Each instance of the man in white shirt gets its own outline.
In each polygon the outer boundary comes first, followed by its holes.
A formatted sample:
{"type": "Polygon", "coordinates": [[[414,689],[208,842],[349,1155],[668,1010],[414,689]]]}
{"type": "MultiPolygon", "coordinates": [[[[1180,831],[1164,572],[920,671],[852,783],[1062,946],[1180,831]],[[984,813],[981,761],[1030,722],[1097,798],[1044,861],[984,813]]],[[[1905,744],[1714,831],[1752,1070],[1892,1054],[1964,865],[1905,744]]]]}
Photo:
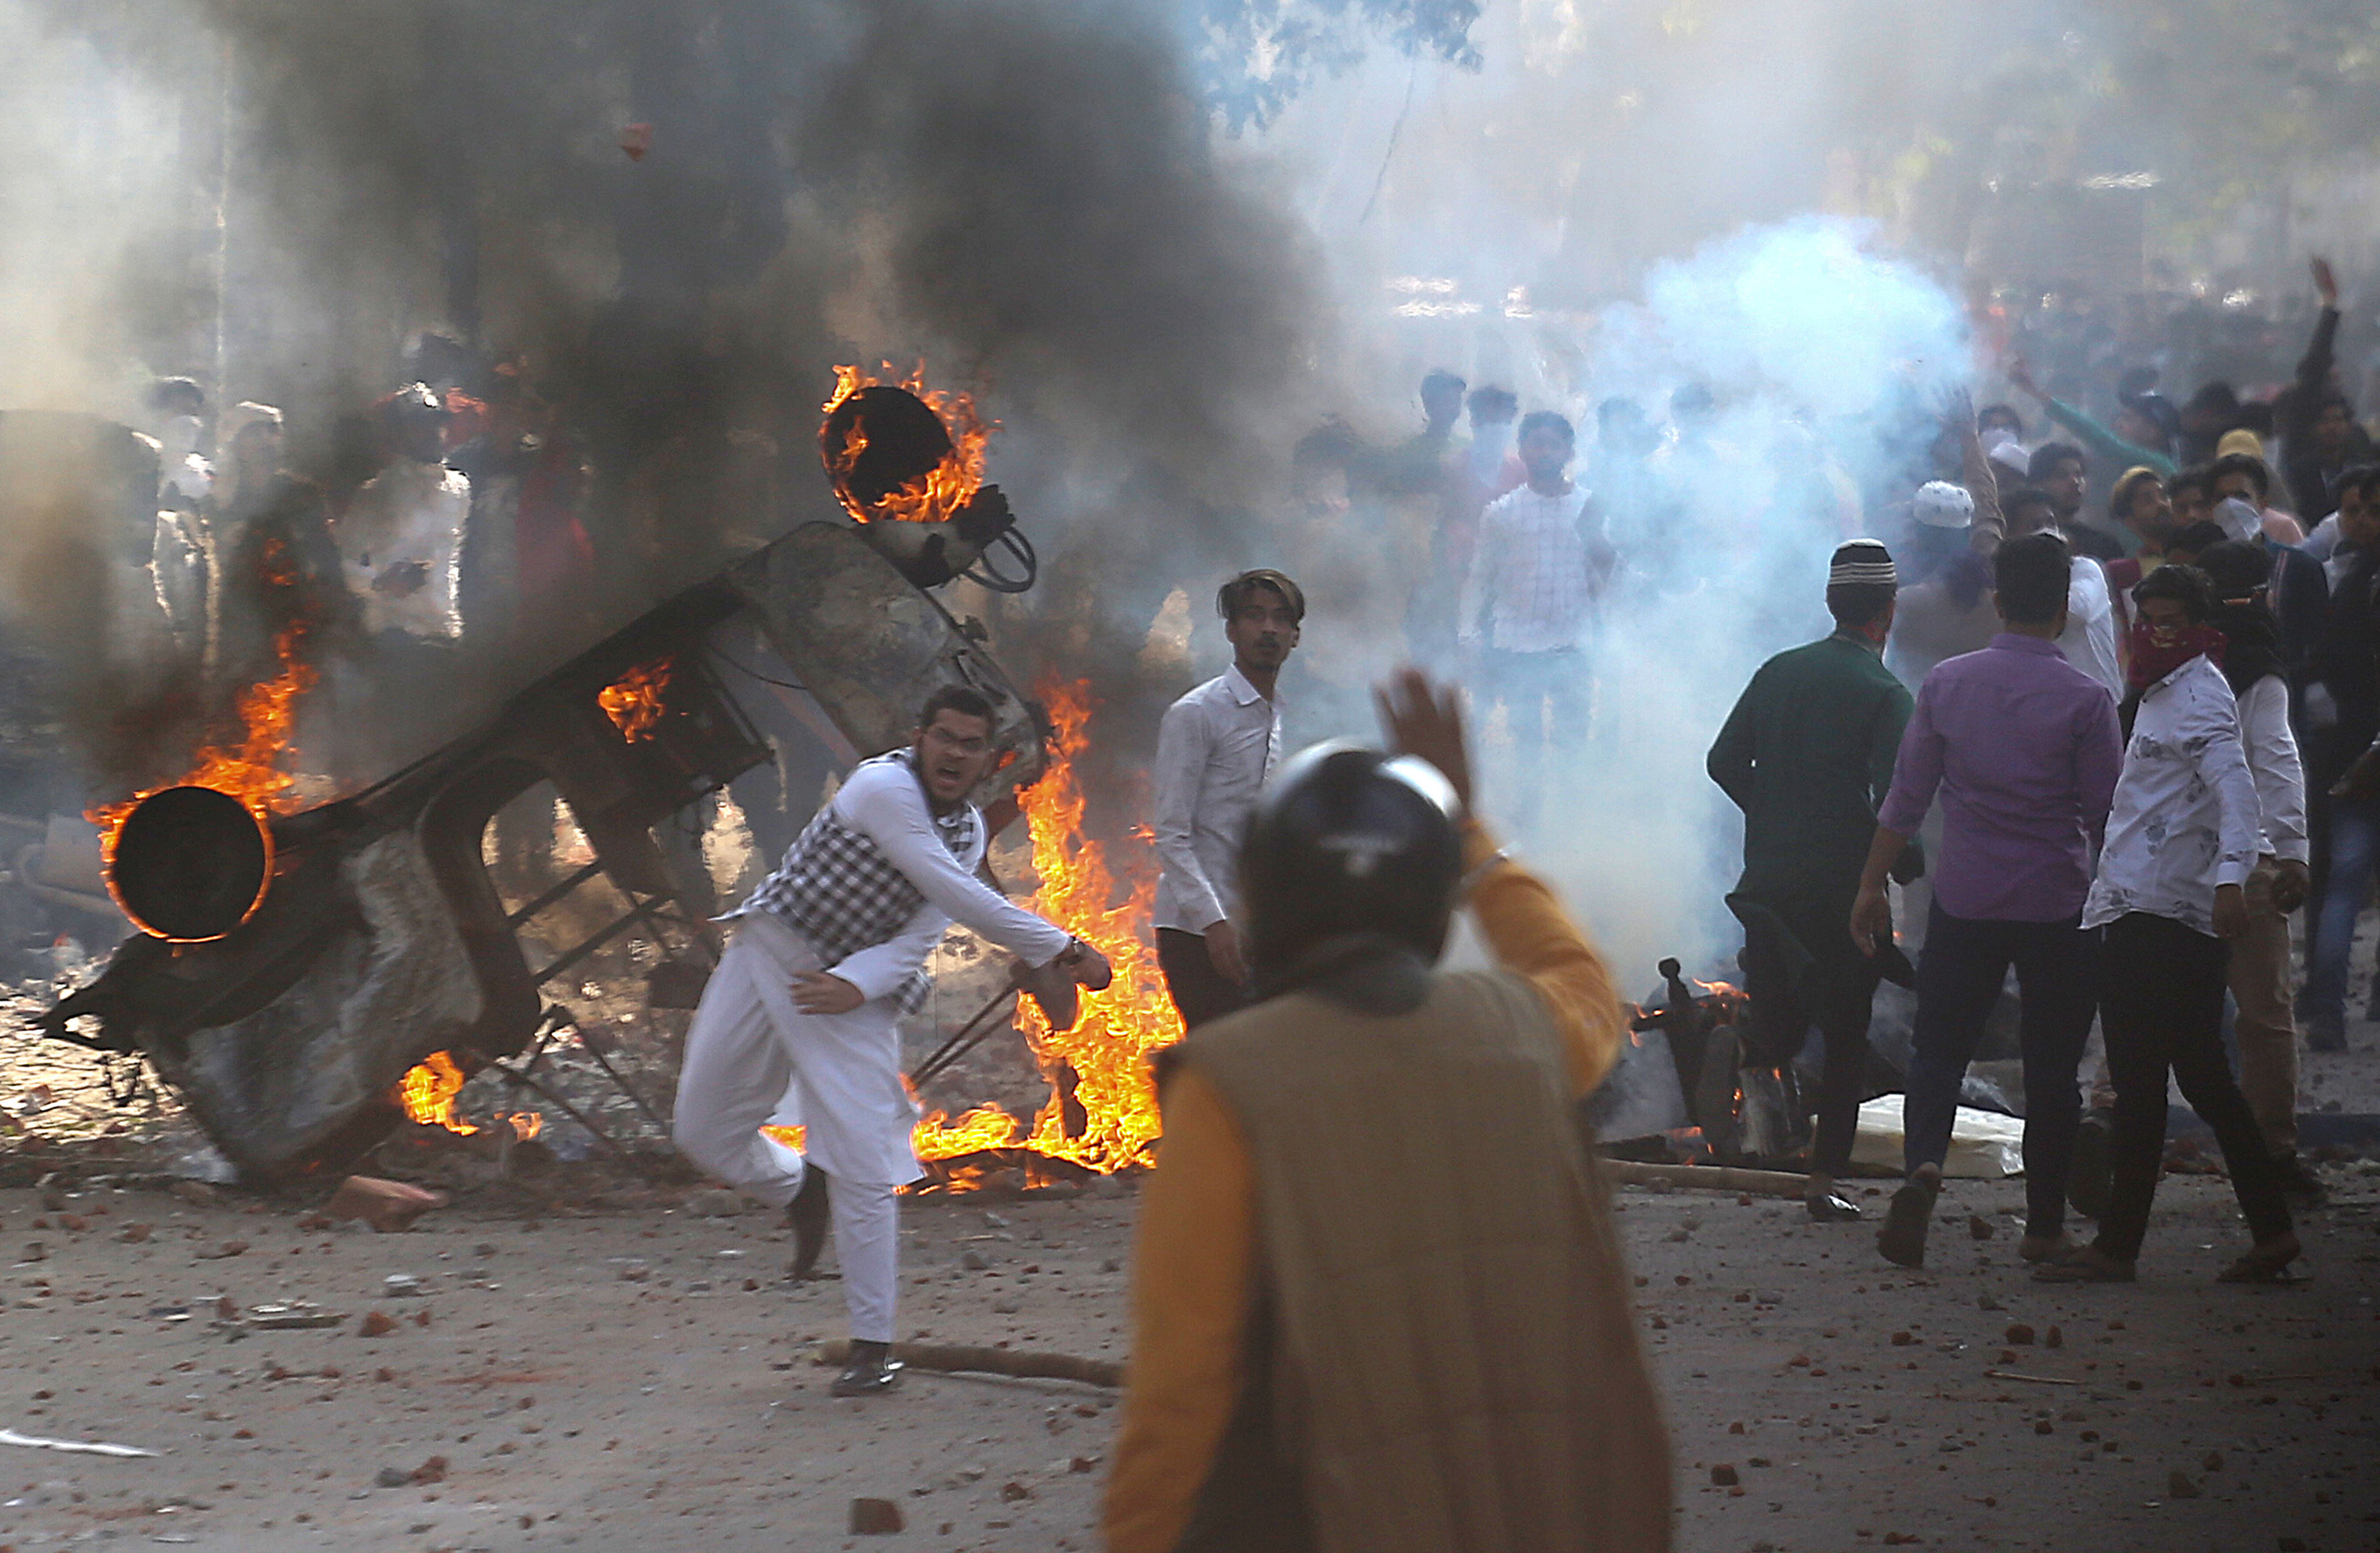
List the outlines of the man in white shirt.
{"type": "Polygon", "coordinates": [[[966,796],[991,769],[993,707],[979,692],[953,686],[927,699],[914,746],[862,761],[787,852],[778,868],[734,915],[737,932],[707,986],[686,1037],[673,1127],[678,1148],[697,1165],[756,1198],[784,1208],[796,1238],[794,1279],[807,1278],[819,1255],[831,1210],[852,1327],[851,1362],[832,1388],[837,1396],[869,1394],[898,1383],[900,1365],[890,1361],[897,1284],[896,1189],[919,1175],[911,1140],[917,1111],[902,1078],[898,1015],[923,990],[923,962],[953,918],[1035,966],[1051,965],[1093,989],[1107,986],[1110,969],[1097,950],[990,890],[975,876],[989,839],[985,819],[966,796]],[[788,1100],[799,1110],[807,1153],[795,1152],[759,1132],[788,1100]]]}
{"type": "Polygon", "coordinates": [[[2108,1199],[2093,1245],[2037,1268],[2036,1279],[2062,1282],[2131,1280],[2162,1166],[2168,1073],[2216,1138],[2255,1244],[2219,1276],[2227,1282],[2275,1281],[2301,1254],[2277,1168],[2228,1062],[2220,1036],[2228,950],[2250,930],[2245,888],[2266,845],[2260,800],[2243,746],[2235,698],[2207,653],[2224,639],[2208,623],[2214,601],[2205,576],[2193,566],[2169,563],[2137,586],[2130,681],[2138,689],[2125,760],[2082,926],[2107,928],[2102,967],[2102,1028],[2116,1094],[2108,1199]]]}
{"type": "Polygon", "coordinates": [[[334,536],[368,634],[404,642],[443,642],[461,636],[462,623],[457,602],[459,560],[471,501],[469,479],[443,462],[443,436],[448,411],[437,392],[416,382],[380,402],[381,430],[391,454],[390,463],[361,487],[336,523],[334,536]]]}
{"type": "Polygon", "coordinates": [[[1514,825],[1520,830],[1533,829],[1541,802],[1546,761],[1558,758],[1583,735],[1588,714],[1590,680],[1581,641],[1611,558],[1587,510],[1586,496],[1566,475],[1575,449],[1572,427],[1561,415],[1541,410],[1522,418],[1517,446],[1528,480],[1485,508],[1458,617],[1458,637],[1467,655],[1483,648],[1482,608],[1489,614],[1484,634],[1485,676],[1494,699],[1505,704],[1516,756],[1514,825]]]}
{"type": "Polygon", "coordinates": [[[2213,545],[2198,560],[2212,583],[2216,605],[2209,620],[2226,637],[2222,673],[2235,693],[2245,755],[2259,797],[2264,836],[2263,854],[2245,888],[2249,928],[2233,945],[2228,982],[2235,1003],[2240,1086],[2284,1179],[2284,1189],[2301,1201],[2320,1201],[2325,1190],[2296,1154],[2297,1034],[2291,1001],[2292,965],[2289,916],[2308,897],[2311,875],[2303,767],[2289,718],[2289,683],[2277,622],[2266,599],[2273,559],[2260,539],[2213,545]]]}
{"type": "Polygon", "coordinates": [[[1278,571],[1258,568],[1234,576],[1219,589],[1216,607],[1235,656],[1229,671],[1191,689],[1169,708],[1162,720],[1155,768],[1154,840],[1161,868],[1154,916],[1160,965],[1186,1029],[1232,1012],[1249,1001],[1248,970],[1234,916],[1238,906],[1237,856],[1257,793],[1280,760],[1281,734],[1276,688],[1279,673],[1299,642],[1306,601],[1297,584],[1278,571]]]}

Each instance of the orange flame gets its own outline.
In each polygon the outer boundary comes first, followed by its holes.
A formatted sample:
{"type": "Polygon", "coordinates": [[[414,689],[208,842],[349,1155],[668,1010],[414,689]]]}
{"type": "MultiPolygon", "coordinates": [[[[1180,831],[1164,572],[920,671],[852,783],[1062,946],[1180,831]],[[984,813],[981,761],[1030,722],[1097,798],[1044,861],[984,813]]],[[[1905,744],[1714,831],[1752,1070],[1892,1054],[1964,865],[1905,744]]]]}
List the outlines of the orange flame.
{"type": "Polygon", "coordinates": [[[1138,855],[1121,881],[1103,846],[1083,831],[1086,799],[1074,764],[1087,746],[1090,708],[1087,685],[1045,683],[1039,689],[1056,728],[1054,758],[1048,775],[1021,795],[1040,885],[1032,908],[1097,947],[1113,966],[1114,980],[1104,992],[1082,992],[1082,1013],[1072,1031],[1053,1032],[1030,1000],[1021,1001],[1019,1024],[1052,1086],[1052,1094],[1024,1137],[1016,1119],[994,1107],[979,1107],[953,1120],[938,1110],[917,1125],[913,1139],[920,1159],[938,1159],[995,1147],[1018,1147],[1103,1173],[1149,1162],[1149,1147],[1161,1132],[1148,1055],[1182,1038],[1183,1025],[1166,989],[1152,941],[1156,873],[1138,855]],[[1074,1098],[1087,1119],[1079,1136],[1068,1134],[1061,1070],[1072,1070],[1074,1098]]]}
{"type": "Polygon", "coordinates": [[[540,1113],[531,1110],[526,1110],[513,1113],[504,1119],[511,1124],[516,1141],[528,1141],[537,1138],[541,1134],[543,1118],[540,1113]]]}
{"type": "Polygon", "coordinates": [[[295,792],[296,777],[276,763],[289,748],[297,701],[318,679],[318,672],[299,656],[311,625],[300,620],[284,627],[273,644],[282,669],[274,677],[242,691],[236,707],[244,733],[237,745],[204,746],[196,753],[189,774],[149,787],[122,801],[88,809],[84,817],[101,829],[103,868],[111,867],[123,822],[143,799],[168,787],[188,785],[212,788],[239,799],[261,819],[301,807],[295,792]]]}
{"type": "Polygon", "coordinates": [[[407,1073],[399,1082],[399,1099],[408,1118],[417,1124],[440,1126],[462,1135],[479,1132],[476,1126],[456,1117],[454,1108],[455,1099],[466,1082],[465,1075],[448,1053],[438,1051],[407,1073]]]}
{"type": "Polygon", "coordinates": [[[619,680],[597,692],[599,705],[627,742],[634,743],[651,737],[651,730],[665,711],[664,693],[673,674],[673,660],[667,656],[630,668],[619,680]]]}
{"type": "Polygon", "coordinates": [[[838,493],[856,520],[863,523],[878,519],[926,522],[946,521],[955,516],[982,486],[989,437],[997,425],[981,419],[971,393],[926,388],[922,360],[905,377],[893,382],[892,363],[881,363],[882,378],[864,373],[857,366],[836,366],[836,388],[821,408],[828,416],[860,389],[891,384],[915,394],[941,419],[954,447],[932,471],[869,508],[864,508],[848,494],[845,478],[868,444],[865,431],[856,423],[849,431],[840,453],[829,462],[838,493]]]}

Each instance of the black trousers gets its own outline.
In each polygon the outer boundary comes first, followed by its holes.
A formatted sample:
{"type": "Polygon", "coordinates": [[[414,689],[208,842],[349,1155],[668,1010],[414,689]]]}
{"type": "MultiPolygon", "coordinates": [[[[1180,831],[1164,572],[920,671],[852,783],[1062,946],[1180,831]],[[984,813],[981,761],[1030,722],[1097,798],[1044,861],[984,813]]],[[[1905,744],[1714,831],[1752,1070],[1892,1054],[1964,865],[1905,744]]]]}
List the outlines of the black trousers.
{"type": "Polygon", "coordinates": [[[2167,1075],[2170,1070],[2184,1098],[2217,1137],[2239,1201],[2255,1240],[2264,1241],[2292,1228],[2277,1170],[2228,1063],[2220,1036],[2229,949],[2224,942],[2164,916],[2134,912],[2107,926],[2105,941],[2101,1019],[2109,1072],[2116,1092],[2110,1154],[2110,1194],[2095,1244],[2103,1254],[2126,1262],[2137,1259],[2162,1165],[2167,1117],[2167,1075]]]}
{"type": "Polygon", "coordinates": [[[1251,1001],[1246,989],[1223,977],[1212,967],[1204,935],[1173,928],[1157,929],[1157,949],[1170,993],[1188,1030],[1246,1006],[1251,1001]]]}
{"type": "Polygon", "coordinates": [[[1812,1170],[1830,1175],[1839,1174],[1849,1165],[1869,1050],[1868,1031],[1878,977],[1874,960],[1854,954],[1807,967],[1797,989],[1779,948],[1767,933],[1749,934],[1741,959],[1751,1005],[1752,1031],[1747,1058],[1780,1066],[1800,1050],[1813,1024],[1821,1031],[1824,1051],[1811,1156],[1812,1170]]]}
{"type": "MultiPolygon", "coordinates": [[[[1904,1160],[1909,1171],[1946,1161],[1963,1075],[1979,1045],[1986,1020],[2013,965],[2021,993],[2020,1041],[2026,1097],[2022,1146],[2028,1210],[2026,1235],[2050,1239],[2061,1232],[2081,1108],[2076,1075],[2091,1022],[2100,935],[2079,927],[2079,917],[2050,923],[1956,917],[1935,902],[1918,969],[1918,1000],[1904,1111],[1904,1160]]],[[[2224,980],[2218,966],[2216,982],[2218,1001],[2224,980]]]]}

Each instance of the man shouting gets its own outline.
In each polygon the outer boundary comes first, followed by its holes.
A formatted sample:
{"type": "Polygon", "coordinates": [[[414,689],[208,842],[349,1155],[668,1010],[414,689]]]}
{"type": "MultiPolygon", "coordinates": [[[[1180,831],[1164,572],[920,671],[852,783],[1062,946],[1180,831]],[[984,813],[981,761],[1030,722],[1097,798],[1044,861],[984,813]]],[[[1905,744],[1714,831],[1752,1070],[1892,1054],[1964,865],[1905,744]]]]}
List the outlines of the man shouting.
{"type": "Polygon", "coordinates": [[[989,841],[984,817],[966,796],[993,767],[993,707],[980,693],[956,686],[937,691],[925,703],[914,746],[863,761],[791,846],[778,868],[735,914],[739,928],[704,994],[688,1033],[675,1110],[674,1140],[691,1161],[747,1194],[786,1208],[797,1243],[793,1276],[803,1279],[817,1262],[831,1209],[853,1333],[849,1364],[832,1388],[836,1396],[864,1395],[895,1386],[901,1366],[889,1361],[897,1280],[896,1188],[920,1175],[911,1143],[917,1112],[901,1078],[898,1014],[923,992],[923,962],[953,918],[1035,966],[1050,965],[1093,989],[1107,986],[1111,970],[1098,951],[995,892],[975,877],[989,841]],[[790,1087],[803,1115],[807,1158],[759,1133],[790,1087]]]}

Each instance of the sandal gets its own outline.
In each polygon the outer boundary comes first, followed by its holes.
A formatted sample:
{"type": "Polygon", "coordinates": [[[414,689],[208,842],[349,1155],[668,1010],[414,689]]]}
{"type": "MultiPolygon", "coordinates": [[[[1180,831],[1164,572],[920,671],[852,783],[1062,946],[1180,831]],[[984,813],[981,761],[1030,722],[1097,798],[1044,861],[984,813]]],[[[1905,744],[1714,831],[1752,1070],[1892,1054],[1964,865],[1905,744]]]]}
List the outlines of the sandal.
{"type": "Polygon", "coordinates": [[[1853,1221],[1864,1217],[1860,1206],[1839,1195],[1830,1193],[1823,1195],[1808,1195],[1804,1199],[1806,1212],[1812,1220],[1821,1222],[1853,1221]]]}
{"type": "Polygon", "coordinates": [[[2216,1276],[2219,1282],[2240,1284],[2255,1283],[2291,1286],[2308,1281],[2310,1275],[2290,1273],[2288,1268],[2302,1255],[2301,1244],[2292,1231],[2255,1247],[2231,1264],[2216,1276]]]}

